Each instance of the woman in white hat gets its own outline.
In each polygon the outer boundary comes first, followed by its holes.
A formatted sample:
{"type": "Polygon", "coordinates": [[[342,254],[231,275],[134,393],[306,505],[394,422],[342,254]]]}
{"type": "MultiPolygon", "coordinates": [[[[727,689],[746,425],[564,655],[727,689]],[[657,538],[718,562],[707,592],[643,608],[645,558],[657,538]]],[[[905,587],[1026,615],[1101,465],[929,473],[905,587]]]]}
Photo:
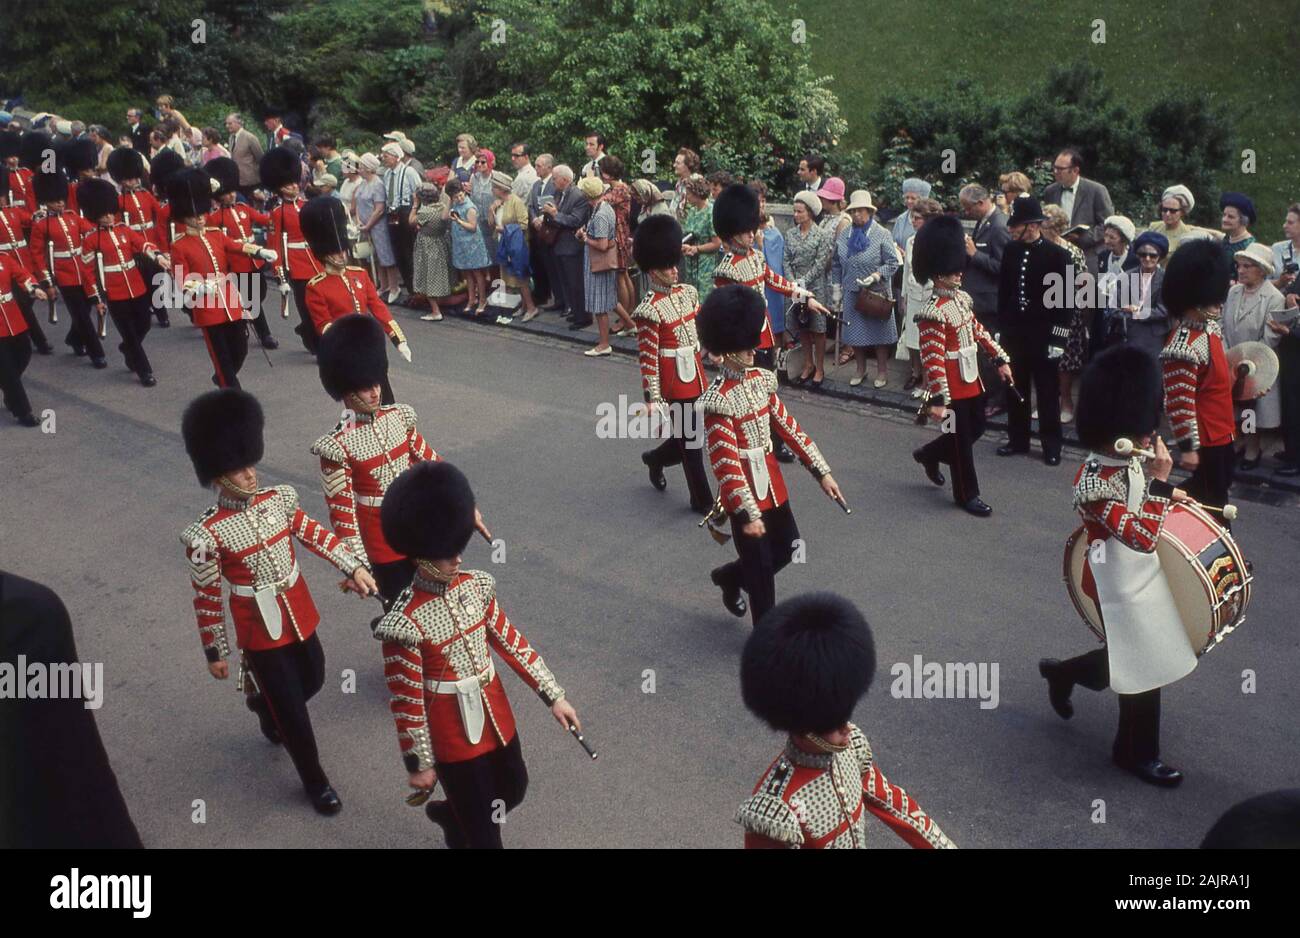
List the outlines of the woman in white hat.
{"type": "MultiPolygon", "coordinates": [[[[1256,242],[1235,253],[1238,280],[1230,289],[1223,308],[1222,324],[1225,347],[1229,349],[1244,342],[1264,342],[1275,349],[1282,337],[1266,325],[1284,310],[1284,297],[1271,282],[1275,274],[1272,248],[1256,242]]],[[[1255,401],[1238,402],[1235,406],[1245,445],[1239,467],[1247,471],[1258,469],[1262,449],[1261,432],[1275,430],[1281,426],[1281,408],[1279,395],[1271,391],[1255,401]],[[1246,421],[1253,421],[1253,426],[1248,426],[1246,421]]]]}
{"type": "Polygon", "coordinates": [[[1164,236],[1169,244],[1169,255],[1173,253],[1182,241],[1207,238],[1220,239],[1223,235],[1217,231],[1189,224],[1186,219],[1195,206],[1195,200],[1191,192],[1186,186],[1179,184],[1166,188],[1162,194],[1158,208],[1159,218],[1149,224],[1148,229],[1164,236]]]}
{"type": "Polygon", "coordinates": [[[888,385],[887,368],[890,349],[898,340],[897,326],[893,314],[881,319],[870,318],[856,309],[856,300],[860,290],[869,289],[892,299],[892,276],[900,265],[899,255],[890,232],[874,221],[876,210],[868,190],[858,190],[852,193],[846,211],[852,222],[840,230],[836,237],[832,263],[832,279],[842,300],[844,320],[843,342],[854,349],[857,375],[848,382],[855,387],[864,381],[866,374],[866,351],[873,347],[876,360],[876,375],[873,386],[878,389],[888,385]]]}

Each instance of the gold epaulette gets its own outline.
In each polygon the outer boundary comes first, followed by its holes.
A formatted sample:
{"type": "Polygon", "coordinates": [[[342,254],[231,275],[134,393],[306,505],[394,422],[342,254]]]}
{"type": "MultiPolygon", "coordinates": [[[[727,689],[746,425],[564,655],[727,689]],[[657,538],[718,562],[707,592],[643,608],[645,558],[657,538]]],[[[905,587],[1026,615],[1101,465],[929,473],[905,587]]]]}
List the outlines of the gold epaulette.
{"type": "Polygon", "coordinates": [[[307,286],[309,287],[319,282],[327,276],[327,272],[323,271],[313,277],[308,281],[307,286]]]}

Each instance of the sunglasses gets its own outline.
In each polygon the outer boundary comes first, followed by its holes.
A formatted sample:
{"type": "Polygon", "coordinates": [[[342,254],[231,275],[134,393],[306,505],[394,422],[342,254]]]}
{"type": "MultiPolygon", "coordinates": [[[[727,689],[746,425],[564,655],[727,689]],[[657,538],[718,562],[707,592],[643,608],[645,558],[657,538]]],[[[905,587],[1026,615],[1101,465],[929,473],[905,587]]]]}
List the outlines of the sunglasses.
{"type": "Polygon", "coordinates": [[[1161,206],[1159,210],[1161,214],[1173,214],[1181,212],[1181,208],[1172,208],[1161,206]]]}
{"type": "Polygon", "coordinates": [[[1149,258],[1158,259],[1159,254],[1155,252],[1138,252],[1137,255],[1140,258],[1149,258]]]}
{"type": "Polygon", "coordinates": [[[478,163],[486,164],[488,160],[484,159],[476,159],[475,162],[478,163]]]}

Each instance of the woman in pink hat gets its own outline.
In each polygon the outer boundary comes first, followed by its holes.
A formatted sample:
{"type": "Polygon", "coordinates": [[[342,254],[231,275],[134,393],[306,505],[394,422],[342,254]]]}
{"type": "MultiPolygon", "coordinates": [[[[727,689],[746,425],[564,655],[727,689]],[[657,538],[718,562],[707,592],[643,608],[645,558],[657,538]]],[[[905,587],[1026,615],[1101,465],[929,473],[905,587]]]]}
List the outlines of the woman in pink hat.
{"type": "MultiPolygon", "coordinates": [[[[851,223],[848,215],[844,212],[846,189],[844,181],[839,177],[828,177],[816,194],[822,203],[822,212],[816,223],[825,231],[828,241],[833,245],[840,231],[851,223]]],[[[846,345],[841,352],[838,364],[843,366],[853,359],[853,350],[846,345]]],[[[829,305],[836,313],[842,311],[833,296],[829,305]]],[[[830,272],[830,258],[828,258],[826,272],[830,272]]],[[[840,323],[834,322],[831,328],[838,329],[840,323]]]]}

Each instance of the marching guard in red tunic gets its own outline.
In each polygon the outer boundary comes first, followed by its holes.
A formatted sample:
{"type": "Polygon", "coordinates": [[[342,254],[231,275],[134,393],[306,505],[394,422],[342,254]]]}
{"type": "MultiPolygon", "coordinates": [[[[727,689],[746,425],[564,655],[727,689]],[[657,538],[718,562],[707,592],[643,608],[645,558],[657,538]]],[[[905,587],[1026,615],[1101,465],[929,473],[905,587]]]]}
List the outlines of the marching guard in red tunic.
{"type": "Polygon", "coordinates": [[[788,734],[786,745],[738,810],[735,819],[745,829],[745,848],[866,848],[866,814],[873,814],[914,848],[951,850],[957,846],[902,788],[889,782],[877,765],[866,737],[851,721],[855,706],[868,690],[876,669],[875,651],[869,627],[857,609],[845,599],[832,593],[809,593],[781,602],[757,625],[745,645],[741,662],[741,691],[746,706],[775,730],[788,734]]]}
{"type": "MultiPolygon", "coordinates": [[[[383,330],[373,317],[353,313],[333,322],[321,339],[318,354],[319,379],[328,394],[348,409],[332,430],[313,444],[312,453],[319,457],[322,484],[334,533],[371,567],[387,610],[411,581],[415,571],[414,561],[391,548],[383,536],[380,514],[386,490],[403,471],[420,462],[442,460],[419,431],[415,409],[405,404],[384,405],[381,400],[388,367],[383,330]]],[[[491,536],[476,512],[476,527],[491,542],[491,536]]]]}
{"type": "Polygon", "coordinates": [[[96,178],[96,167],[98,159],[98,149],[89,137],[81,137],[65,141],[57,145],[65,169],[71,178],[67,202],[67,207],[74,212],[80,212],[79,190],[80,184],[86,180],[96,178]]]}
{"type": "MultiPolygon", "coordinates": [[[[62,295],[72,321],[65,341],[78,356],[89,354],[92,360],[104,358],[103,348],[90,316],[90,301],[84,290],[80,258],[83,236],[94,227],[77,213],[67,209],[68,185],[66,176],[60,171],[50,172],[37,171],[33,178],[33,186],[42,207],[33,217],[29,242],[33,273],[51,296],[62,295]]],[[[38,326],[31,331],[39,352],[44,344],[47,355],[51,350],[38,326]]],[[[28,326],[36,323],[33,313],[28,326]]]]}
{"type": "Polygon", "coordinates": [[[822,454],[778,398],[776,374],[754,365],[754,352],[767,319],[765,298],[746,286],[734,285],[716,288],[704,302],[697,321],[702,346],[720,360],[722,372],[700,398],[711,465],[719,484],[720,509],[729,517],[739,559],[711,571],[711,581],[722,589],[725,607],[738,617],[747,611],[742,589],[749,595],[749,610],[756,624],[775,602],[775,574],[790,562],[799,533],[789,504],[783,476],[773,454],[773,432],[788,443],[802,463],[816,476],[824,493],[843,506],[842,495],[822,454]]]}
{"type": "Polygon", "coordinates": [[[276,261],[276,252],[249,242],[235,242],[222,229],[205,226],[205,220],[211,207],[211,178],[201,170],[187,168],[172,175],[166,184],[173,218],[185,224],[185,232],[173,242],[171,252],[172,276],[185,294],[187,307],[192,308],[194,324],[202,329],[214,370],[213,381],[219,387],[239,387],[238,374],[247,356],[249,311],[245,307],[230,267],[232,258],[253,255],[272,263],[276,261]]]}
{"type": "Polygon", "coordinates": [[[677,282],[677,268],[681,258],[682,230],[672,215],[649,217],[639,225],[634,237],[633,254],[637,265],[649,278],[650,290],[632,314],[637,326],[641,379],[646,405],[661,408],[674,404],[672,436],[655,449],[642,454],[642,461],[648,468],[652,485],[662,492],[667,485],[663,470],[667,466],[683,465],[692,508],[703,515],[711,509],[713,498],[703,460],[703,441],[696,401],[707,387],[695,324],[699,303],[695,287],[677,282]]]}
{"type": "Polygon", "coordinates": [[[1235,470],[1235,420],[1232,397],[1233,378],[1227,362],[1219,319],[1231,282],[1231,263],[1218,245],[1208,241],[1193,241],[1172,254],[1164,277],[1163,300],[1170,317],[1177,322],[1162,352],[1165,402],[1183,467],[1193,471],[1185,490],[1199,502],[1220,508],[1226,505],[1235,470]]]}
{"type": "Polygon", "coordinates": [[[172,240],[183,232],[183,225],[172,217],[171,207],[167,201],[166,188],[167,182],[173,174],[187,167],[182,157],[172,150],[164,149],[154,156],[149,171],[152,189],[159,207],[155,222],[154,241],[161,249],[169,249],[172,240]]]}
{"type": "Polygon", "coordinates": [[[21,380],[22,375],[30,361],[32,350],[27,324],[16,300],[17,294],[22,293],[44,300],[48,296],[38,286],[31,274],[8,254],[0,254],[0,388],[5,406],[22,426],[37,427],[41,423],[35,416],[21,380]]]}
{"type": "Polygon", "coordinates": [[[96,307],[101,319],[110,312],[122,341],[121,346],[128,368],[135,372],[144,386],[150,387],[156,384],[151,365],[143,347],[143,341],[151,326],[150,286],[143,277],[136,261],[137,256],[145,258],[164,270],[170,266],[168,260],[147,237],[115,219],[120,205],[118,191],[106,180],[91,177],[80,184],[80,210],[95,227],[84,236],[81,247],[82,290],[96,307]]]}
{"type": "MultiPolygon", "coordinates": [[[[0,164],[0,256],[7,256],[23,271],[30,276],[36,274],[29,247],[29,240],[33,217],[23,202],[12,202],[5,196],[12,195],[12,187],[18,175],[4,164],[0,164]]],[[[39,330],[39,322],[31,296],[21,290],[14,296],[28,331],[35,324],[39,330]]],[[[44,354],[49,354],[53,351],[42,332],[39,337],[44,354]]],[[[102,363],[102,351],[99,360],[102,363]]]]}
{"type": "Polygon", "coordinates": [[[1114,689],[1119,696],[1119,726],[1111,752],[1114,763],[1152,785],[1171,787],[1181,783],[1182,773],[1159,760],[1160,688],[1185,676],[1197,666],[1196,650],[1192,648],[1155,549],[1171,505],[1188,495],[1167,482],[1173,462],[1162,440],[1154,438],[1153,479],[1147,480],[1137,455],[1120,456],[1114,442],[1124,437],[1141,449],[1150,449],[1163,412],[1160,369],[1150,354],[1135,346],[1116,346],[1096,358],[1084,372],[1075,420],[1080,442],[1092,450],[1074,479],[1074,506],[1084,523],[1089,545],[1086,574],[1093,582],[1105,629],[1107,646],[1065,661],[1044,658],[1038,669],[1048,682],[1050,704],[1064,720],[1074,715],[1070,695],[1075,683],[1093,690],[1114,689]]]}
{"type": "MultiPolygon", "coordinates": [[[[170,239],[160,234],[162,207],[155,195],[143,186],[146,172],[143,158],[139,151],[129,147],[119,147],[111,152],[105,161],[109,174],[121,189],[119,209],[123,223],[131,230],[155,245],[158,250],[165,251],[170,243],[170,239]]],[[[160,267],[146,257],[141,263],[141,274],[149,290],[149,303],[151,311],[161,328],[168,328],[171,324],[165,304],[155,302],[155,294],[161,296],[166,292],[156,289],[163,284],[159,277],[160,267]]],[[[168,171],[166,159],[160,165],[156,156],[154,170],[167,174],[180,166],[168,171]]]]}
{"type": "MultiPolygon", "coordinates": [[[[254,243],[253,225],[271,228],[271,217],[237,200],[239,185],[239,167],[232,158],[216,157],[202,167],[219,185],[214,194],[215,203],[207,219],[207,224],[222,230],[236,243],[254,243]]],[[[230,272],[251,281],[241,295],[250,314],[253,327],[263,347],[270,350],[278,348],[279,344],[270,331],[266,315],[266,302],[268,294],[268,274],[274,273],[282,297],[290,292],[289,282],[280,268],[248,254],[241,254],[230,258],[230,272]]]]}
{"type": "Polygon", "coordinates": [[[320,616],[298,566],[293,539],[347,575],[344,586],[363,596],[375,593],[375,583],[362,561],[301,509],[297,492],[289,485],[260,488],[255,466],[263,454],[263,414],[255,397],[234,388],[199,395],[187,408],[182,422],[183,439],[201,485],[217,489],[218,501],[181,533],[195,595],[194,608],[208,670],[218,681],[228,679],[230,647],[222,609],[221,578],[230,582],[229,610],[242,656],[237,688],[248,692],[247,707],[258,715],[264,736],[286,747],[316,811],[333,815],[343,806],[321,766],[307,704],[324,683],[324,654],[316,631],[320,616]]]}
{"type": "Polygon", "coordinates": [[[494,577],[484,572],[462,570],[461,555],[473,534],[476,522],[474,496],[464,475],[448,462],[423,462],[405,471],[388,489],[381,513],[384,536],[394,549],[414,560],[417,569],[412,583],[378,625],[375,636],[381,643],[400,749],[412,789],[429,792],[440,779],[447,799],[425,805],[428,817],[443,828],[448,847],[501,848],[499,807],[512,811],[522,801],[528,780],[512,710],[489,651],[490,647],[541,697],[562,727],[582,730],[578,717],[549,668],[505,614],[497,600],[494,577]]]}
{"type": "Polygon", "coordinates": [[[1,131],[0,136],[0,164],[6,166],[11,173],[10,188],[7,193],[0,192],[0,202],[6,205],[25,208],[28,212],[34,214],[39,207],[32,185],[33,169],[20,164],[20,156],[23,151],[23,135],[15,131],[1,131]]]}
{"type": "Polygon", "coordinates": [[[941,424],[951,412],[954,426],[945,426],[939,437],[911,454],[933,483],[942,487],[945,481],[938,464],[946,463],[952,471],[953,498],[957,505],[977,517],[987,517],[993,511],[981,498],[973,457],[973,445],[984,433],[984,386],[979,374],[978,352],[981,347],[992,358],[1004,383],[1012,381],[1009,357],[975,317],[971,297],[960,289],[967,258],[962,225],[955,216],[940,216],[926,222],[913,241],[913,270],[918,283],[933,282],[932,298],[915,317],[919,328],[920,350],[926,376],[929,416],[941,424]]]}
{"type": "Polygon", "coordinates": [[[264,152],[259,165],[260,178],[263,186],[277,197],[269,204],[268,213],[271,223],[269,243],[276,251],[289,278],[300,323],[294,330],[300,337],[305,349],[314,355],[318,344],[318,333],[313,327],[308,308],[306,293],[307,282],[321,272],[321,265],[310,250],[301,228],[299,214],[306,201],[300,194],[301,162],[296,154],[281,145],[264,152]]]}

